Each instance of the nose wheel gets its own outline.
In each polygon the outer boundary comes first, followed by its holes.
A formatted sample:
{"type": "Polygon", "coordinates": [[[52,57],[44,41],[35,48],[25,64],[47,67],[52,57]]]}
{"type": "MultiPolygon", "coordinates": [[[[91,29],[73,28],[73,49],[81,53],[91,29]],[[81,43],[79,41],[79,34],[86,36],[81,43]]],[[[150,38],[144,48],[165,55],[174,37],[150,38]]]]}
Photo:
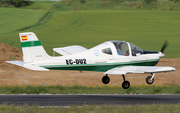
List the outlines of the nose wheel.
{"type": "Polygon", "coordinates": [[[106,77],[105,75],[102,79],[102,81],[104,84],[108,84],[110,81],[110,79],[107,75],[106,73],[106,77]]]}
{"type": "Polygon", "coordinates": [[[154,73],[150,74],[153,76],[147,76],[146,81],[147,84],[153,84],[154,80],[155,73],[154,75],[154,73]]]}

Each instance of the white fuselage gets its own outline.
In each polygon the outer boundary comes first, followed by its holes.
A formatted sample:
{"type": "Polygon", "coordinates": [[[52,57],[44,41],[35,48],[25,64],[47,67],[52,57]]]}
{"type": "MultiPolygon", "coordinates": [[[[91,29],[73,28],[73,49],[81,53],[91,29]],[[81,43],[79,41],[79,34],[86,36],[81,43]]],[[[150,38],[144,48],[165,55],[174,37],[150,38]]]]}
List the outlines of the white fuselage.
{"type": "MultiPolygon", "coordinates": [[[[28,63],[25,65],[34,65],[44,67],[50,69],[70,70],[77,70],[102,71],[106,71],[109,69],[119,66],[129,65],[146,66],[153,66],[158,62],[160,57],[163,55],[161,52],[157,54],[158,53],[152,54],[141,54],[139,53],[134,56],[132,54],[132,50],[131,45],[127,42],[123,42],[127,44],[127,46],[128,54],[124,55],[118,55],[117,49],[111,41],[110,41],[103,43],[86,51],[69,55],[64,56],[52,57],[49,56],[48,60],[40,60],[32,63],[28,63]],[[111,53],[108,53],[102,51],[105,49],[110,47],[111,53]]],[[[39,57],[38,54],[37,57],[39,57]]]]}

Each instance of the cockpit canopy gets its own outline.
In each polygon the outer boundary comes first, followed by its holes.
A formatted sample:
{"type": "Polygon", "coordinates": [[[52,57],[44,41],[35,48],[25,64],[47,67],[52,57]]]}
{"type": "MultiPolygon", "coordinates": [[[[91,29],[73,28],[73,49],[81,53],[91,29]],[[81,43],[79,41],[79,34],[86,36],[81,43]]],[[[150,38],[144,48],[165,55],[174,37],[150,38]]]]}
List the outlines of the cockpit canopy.
{"type": "Polygon", "coordinates": [[[137,46],[131,43],[130,43],[123,41],[111,41],[114,45],[116,49],[118,55],[129,56],[131,54],[133,56],[137,56],[143,54],[143,50],[137,46]]]}

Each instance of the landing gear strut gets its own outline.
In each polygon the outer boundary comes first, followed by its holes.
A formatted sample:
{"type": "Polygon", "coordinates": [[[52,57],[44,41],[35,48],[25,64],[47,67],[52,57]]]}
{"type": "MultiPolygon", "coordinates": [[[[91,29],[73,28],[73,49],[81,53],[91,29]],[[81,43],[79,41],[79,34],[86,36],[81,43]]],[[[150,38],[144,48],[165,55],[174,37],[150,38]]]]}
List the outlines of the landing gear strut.
{"type": "Polygon", "coordinates": [[[147,84],[151,84],[155,81],[154,80],[155,73],[151,73],[152,76],[147,76],[146,81],[147,84]]]}
{"type": "Polygon", "coordinates": [[[105,74],[107,75],[102,78],[102,82],[105,84],[108,84],[110,81],[110,77],[109,79],[108,74],[105,74]]]}
{"type": "Polygon", "coordinates": [[[130,85],[129,81],[126,81],[125,78],[124,74],[122,75],[123,77],[124,83],[123,81],[122,86],[124,89],[128,89],[130,86],[130,85]]]}

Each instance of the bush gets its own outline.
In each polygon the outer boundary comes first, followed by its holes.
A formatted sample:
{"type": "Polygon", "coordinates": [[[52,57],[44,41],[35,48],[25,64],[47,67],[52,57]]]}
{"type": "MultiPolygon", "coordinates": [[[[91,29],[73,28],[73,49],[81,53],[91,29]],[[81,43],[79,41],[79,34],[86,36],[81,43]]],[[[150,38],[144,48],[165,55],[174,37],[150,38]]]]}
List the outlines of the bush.
{"type": "Polygon", "coordinates": [[[174,3],[179,2],[180,0],[174,0],[174,3]]]}
{"type": "Polygon", "coordinates": [[[173,3],[175,4],[171,4],[169,10],[172,11],[179,11],[180,10],[180,6],[179,8],[180,4],[178,3],[173,3]]]}
{"type": "Polygon", "coordinates": [[[85,0],[80,0],[80,3],[84,4],[85,2],[85,0]]]}
{"type": "Polygon", "coordinates": [[[147,3],[145,4],[150,4],[154,2],[157,3],[157,0],[143,0],[143,2],[147,3]]]}
{"type": "Polygon", "coordinates": [[[1,0],[1,4],[0,5],[2,6],[7,5],[11,6],[9,5],[13,5],[18,8],[21,7],[30,5],[32,2],[31,1],[17,0],[1,0]]]}

